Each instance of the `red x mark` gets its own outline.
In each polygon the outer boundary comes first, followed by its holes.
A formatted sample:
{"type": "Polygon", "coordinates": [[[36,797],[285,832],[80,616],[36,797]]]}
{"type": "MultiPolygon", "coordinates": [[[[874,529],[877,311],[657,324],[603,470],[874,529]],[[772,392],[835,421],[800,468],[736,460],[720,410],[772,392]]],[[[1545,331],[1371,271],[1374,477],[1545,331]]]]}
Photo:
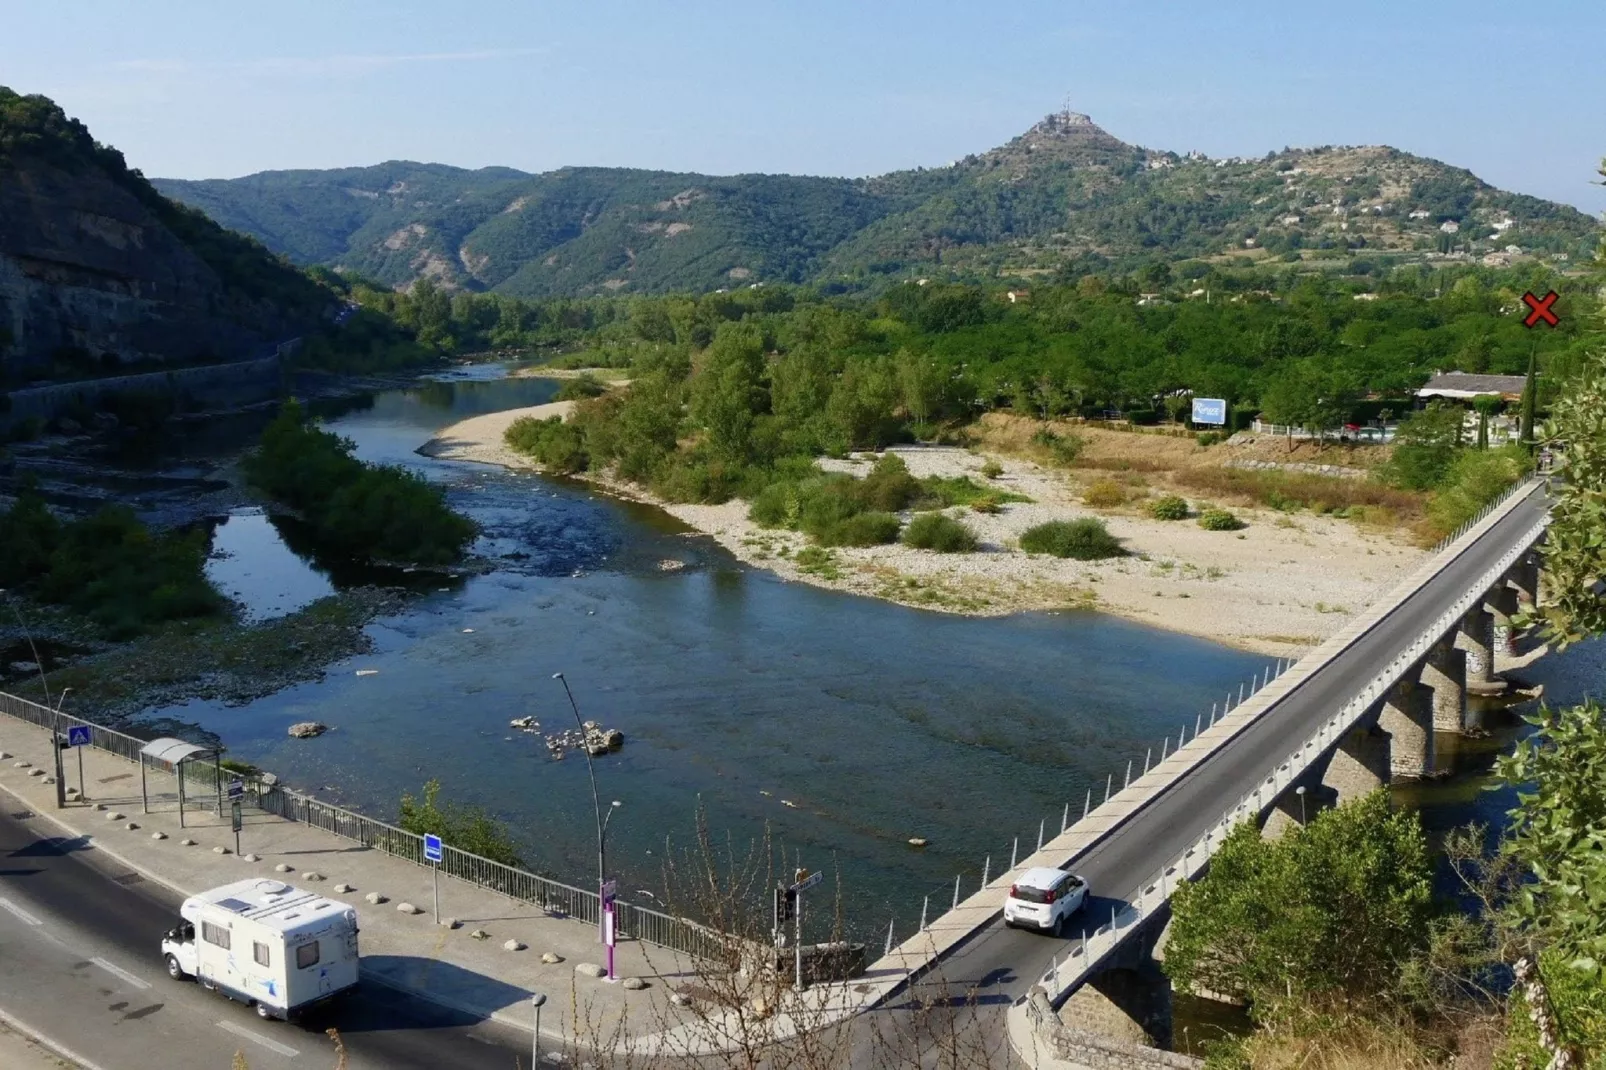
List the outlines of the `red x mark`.
{"type": "Polygon", "coordinates": [[[1542,299],[1537,297],[1531,292],[1524,293],[1523,300],[1531,309],[1530,313],[1524,318],[1524,326],[1531,328],[1537,325],[1541,320],[1553,327],[1558,325],[1558,315],[1550,309],[1558,297],[1556,291],[1550,291],[1542,299]]]}

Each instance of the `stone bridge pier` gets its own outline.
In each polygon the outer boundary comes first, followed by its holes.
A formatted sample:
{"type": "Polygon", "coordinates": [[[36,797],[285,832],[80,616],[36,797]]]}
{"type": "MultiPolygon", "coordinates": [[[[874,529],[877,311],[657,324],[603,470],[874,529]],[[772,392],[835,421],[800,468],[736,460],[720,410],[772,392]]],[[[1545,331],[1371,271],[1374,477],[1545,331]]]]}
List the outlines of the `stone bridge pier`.
{"type": "Polygon", "coordinates": [[[1431,648],[1421,667],[1418,677],[1421,683],[1431,689],[1432,726],[1435,731],[1459,733],[1468,729],[1466,696],[1468,676],[1468,653],[1456,645],[1457,634],[1452,631],[1431,648]]]}
{"type": "Polygon", "coordinates": [[[1169,932],[1170,914],[1168,906],[1144,919],[1143,929],[1126,940],[1105,962],[1102,968],[1072,993],[1059,1010],[1059,1019],[1066,1025],[1138,1045],[1169,1049],[1172,1041],[1172,987],[1161,967],[1165,939],[1169,932]]]}

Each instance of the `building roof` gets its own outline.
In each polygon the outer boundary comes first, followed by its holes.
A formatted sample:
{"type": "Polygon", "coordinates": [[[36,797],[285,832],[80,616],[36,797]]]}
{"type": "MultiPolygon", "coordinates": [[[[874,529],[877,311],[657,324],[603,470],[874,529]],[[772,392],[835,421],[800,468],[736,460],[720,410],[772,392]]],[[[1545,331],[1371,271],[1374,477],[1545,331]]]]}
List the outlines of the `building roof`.
{"type": "Polygon", "coordinates": [[[1473,374],[1456,371],[1437,374],[1415,393],[1419,397],[1470,398],[1479,396],[1494,395],[1520,397],[1525,387],[1525,376],[1473,374]]]}

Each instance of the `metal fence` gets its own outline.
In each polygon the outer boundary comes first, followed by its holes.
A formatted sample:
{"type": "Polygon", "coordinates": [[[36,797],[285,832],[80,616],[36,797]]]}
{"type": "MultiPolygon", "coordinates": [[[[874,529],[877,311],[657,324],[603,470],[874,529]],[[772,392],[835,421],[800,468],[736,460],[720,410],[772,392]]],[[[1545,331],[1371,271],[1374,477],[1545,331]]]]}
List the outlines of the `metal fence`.
{"type": "MultiPolygon", "coordinates": [[[[276,816],[313,827],[423,866],[423,836],[276,785],[269,786],[254,780],[246,786],[245,802],[276,816]]],[[[553,915],[598,925],[601,913],[599,892],[578,888],[447,845],[440,868],[445,874],[539,907],[553,915]]],[[[719,957],[726,943],[718,933],[691,920],[616,900],[616,922],[619,934],[704,959],[719,957]]],[[[0,713],[65,735],[68,727],[89,726],[92,746],[138,764],[147,741],[0,691],[0,713]]],[[[183,763],[187,796],[191,785],[201,790],[189,800],[208,809],[214,804],[212,763],[183,763]]]]}

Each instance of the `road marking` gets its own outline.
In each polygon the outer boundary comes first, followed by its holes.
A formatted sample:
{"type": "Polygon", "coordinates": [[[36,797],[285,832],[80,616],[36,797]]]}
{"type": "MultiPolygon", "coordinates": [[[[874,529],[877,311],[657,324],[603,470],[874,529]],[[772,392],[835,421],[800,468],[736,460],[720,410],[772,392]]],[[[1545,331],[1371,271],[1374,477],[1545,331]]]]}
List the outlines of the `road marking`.
{"type": "Polygon", "coordinates": [[[299,1053],[297,1049],[289,1047],[253,1031],[229,1021],[225,1020],[217,1022],[218,1027],[232,1034],[257,1043],[274,1052],[290,1058],[296,1057],[299,1053]]]}
{"type": "Polygon", "coordinates": [[[88,961],[138,989],[150,988],[150,984],[107,960],[100,957],[93,957],[88,961]]]}
{"type": "Polygon", "coordinates": [[[42,924],[40,919],[24,910],[7,898],[0,897],[0,907],[14,915],[22,921],[31,926],[38,926],[42,924]]]}

